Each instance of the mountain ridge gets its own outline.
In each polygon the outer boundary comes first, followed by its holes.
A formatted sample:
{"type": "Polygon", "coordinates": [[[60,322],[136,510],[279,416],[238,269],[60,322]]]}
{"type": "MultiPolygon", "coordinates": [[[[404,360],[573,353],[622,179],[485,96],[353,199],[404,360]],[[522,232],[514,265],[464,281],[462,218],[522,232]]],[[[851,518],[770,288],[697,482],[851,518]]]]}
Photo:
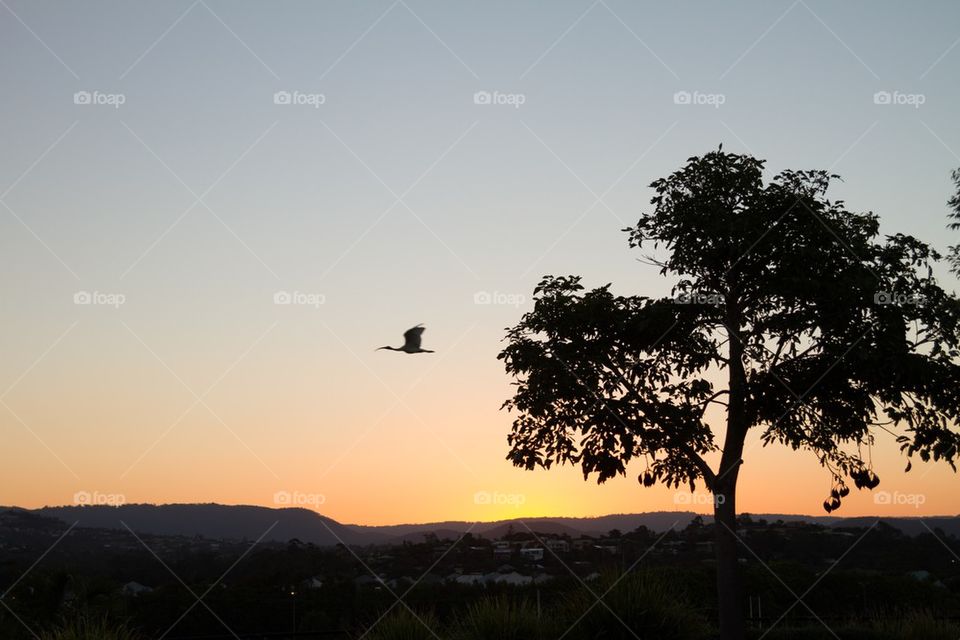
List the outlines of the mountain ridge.
{"type": "MultiPolygon", "coordinates": [[[[77,522],[77,526],[116,529],[126,529],[150,534],[197,536],[214,539],[287,541],[293,539],[320,545],[344,544],[349,545],[397,544],[407,541],[421,541],[426,534],[461,535],[466,532],[489,538],[501,537],[512,528],[515,532],[534,531],[541,534],[602,537],[615,528],[625,533],[643,525],[658,533],[673,528],[684,528],[698,514],[686,511],[672,512],[664,511],[584,517],[548,516],[510,518],[493,521],[449,521],[387,525],[361,525],[341,523],[316,511],[297,507],[276,508],[253,505],[223,505],[216,503],[173,503],[169,504],[141,504],[77,506],[48,506],[35,509],[0,506],[0,510],[13,509],[53,517],[68,524],[77,522]]],[[[860,516],[842,517],[793,514],[749,514],[752,519],[776,522],[804,521],[831,527],[868,527],[881,520],[911,536],[938,528],[960,536],[960,516],[860,516]]],[[[708,523],[712,516],[701,515],[708,523]]]]}

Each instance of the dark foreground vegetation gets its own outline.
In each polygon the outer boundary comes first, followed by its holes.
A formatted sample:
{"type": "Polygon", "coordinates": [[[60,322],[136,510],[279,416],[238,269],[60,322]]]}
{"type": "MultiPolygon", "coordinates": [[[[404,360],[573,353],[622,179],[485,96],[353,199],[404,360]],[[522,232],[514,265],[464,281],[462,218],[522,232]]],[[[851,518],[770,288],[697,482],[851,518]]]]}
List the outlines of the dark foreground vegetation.
{"type": "MultiPolygon", "coordinates": [[[[580,539],[516,529],[496,541],[474,536],[444,540],[429,534],[418,542],[357,548],[313,546],[293,540],[283,544],[135,534],[122,530],[68,528],[64,523],[28,513],[0,513],[0,638],[12,640],[140,640],[200,638],[422,638],[481,639],[594,638],[691,639],[715,637],[716,609],[712,524],[698,519],[682,529],[658,533],[645,528],[580,539]]],[[[737,521],[748,638],[957,639],[960,635],[960,539],[937,529],[913,538],[882,522],[867,528],[828,527],[802,523],[767,522],[744,516],[737,521]]]]}

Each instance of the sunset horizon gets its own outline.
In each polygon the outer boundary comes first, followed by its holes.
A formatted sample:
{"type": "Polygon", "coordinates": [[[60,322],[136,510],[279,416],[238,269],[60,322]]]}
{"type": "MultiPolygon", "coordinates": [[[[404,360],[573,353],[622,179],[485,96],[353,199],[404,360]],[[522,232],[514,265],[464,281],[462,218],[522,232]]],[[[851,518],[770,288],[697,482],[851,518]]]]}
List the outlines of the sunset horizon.
{"type": "MultiPolygon", "coordinates": [[[[538,640],[603,628],[611,639],[653,623],[631,619],[609,630],[592,617],[623,611],[596,605],[622,581],[637,591],[619,606],[657,597],[632,570],[649,568],[693,600],[660,613],[678,624],[675,638],[739,640],[814,624],[897,634],[870,616],[900,609],[881,597],[903,592],[903,609],[941,626],[954,639],[960,603],[960,261],[960,4],[938,0],[916,7],[900,2],[629,3],[619,0],[473,4],[414,0],[83,2],[0,0],[3,153],[0,157],[0,353],[0,618],[0,637],[54,640],[95,618],[134,630],[115,639],[233,637],[389,639],[378,625],[410,623],[433,638],[494,638],[458,626],[489,604],[470,588],[517,586],[489,611],[535,616],[538,640]],[[577,531],[496,531],[498,539],[460,550],[469,528],[422,539],[372,535],[338,549],[313,549],[224,546],[245,507],[306,510],[352,527],[564,519],[679,512],[703,517],[660,530],[641,519],[572,548],[577,531]],[[188,515],[118,522],[69,520],[73,507],[224,506],[191,543],[188,515]],[[250,594],[212,592],[226,614],[204,600],[220,572],[251,553],[250,594]],[[555,615],[567,629],[538,626],[584,585],[596,601],[555,615]],[[842,576],[820,588],[856,595],[797,606],[837,564],[842,576]],[[860,582],[869,553],[882,560],[869,581],[891,580],[871,604],[860,582]],[[435,593],[415,607],[403,599],[436,564],[435,593]],[[752,523],[748,515],[804,516],[803,524],[752,523]]],[[[279,531],[295,540],[298,521],[285,513],[279,531]]]]}
{"type": "MultiPolygon", "coordinates": [[[[17,505],[0,505],[6,507],[36,510],[91,506],[106,506],[110,507],[133,506],[163,507],[170,506],[202,506],[245,507],[272,509],[298,509],[331,519],[345,525],[368,527],[387,527],[399,525],[424,525],[441,524],[445,522],[460,522],[486,524],[511,521],[553,519],[579,519],[584,520],[601,519],[605,517],[650,514],[692,513],[705,518],[713,518],[713,513],[709,510],[685,509],[680,508],[669,510],[605,512],[586,515],[571,515],[563,513],[551,513],[537,514],[520,512],[515,514],[505,513],[501,516],[481,519],[469,518],[443,518],[439,519],[379,522],[362,522],[342,520],[332,517],[320,510],[305,506],[266,504],[209,502],[210,503],[184,503],[180,502],[158,503],[127,502],[116,504],[88,504],[72,502],[61,504],[48,504],[32,507],[21,507],[17,505]]],[[[756,512],[744,511],[743,514],[753,517],[785,516],[792,518],[824,518],[839,521],[856,518],[873,518],[879,521],[885,518],[910,519],[937,519],[958,517],[956,513],[923,513],[909,512],[894,514],[885,514],[873,513],[832,515],[814,512],[756,512]]]]}

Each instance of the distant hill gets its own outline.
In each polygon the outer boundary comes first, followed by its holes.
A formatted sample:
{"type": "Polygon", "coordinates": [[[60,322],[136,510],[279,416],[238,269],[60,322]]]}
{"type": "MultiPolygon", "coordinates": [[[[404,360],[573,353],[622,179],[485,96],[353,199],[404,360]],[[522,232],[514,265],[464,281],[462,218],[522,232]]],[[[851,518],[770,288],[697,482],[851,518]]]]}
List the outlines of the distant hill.
{"type": "MultiPolygon", "coordinates": [[[[898,518],[881,518],[882,521],[900,530],[907,535],[914,536],[939,529],[950,535],[960,536],[960,516],[949,517],[945,516],[934,516],[936,517],[898,518]]],[[[868,527],[874,524],[879,518],[863,517],[844,518],[838,523],[834,523],[833,526],[854,527],[868,527]]]]}
{"type": "Polygon", "coordinates": [[[299,508],[286,508],[278,509],[255,506],[207,504],[174,504],[164,505],[130,504],[117,507],[107,506],[79,506],[45,507],[33,511],[38,514],[57,518],[68,523],[78,522],[79,527],[126,529],[159,535],[180,535],[229,540],[259,540],[286,541],[294,538],[319,545],[333,545],[341,542],[348,545],[363,545],[386,542],[388,537],[373,531],[361,531],[356,527],[346,526],[310,510],[299,508]]]}
{"type": "MultiPolygon", "coordinates": [[[[626,533],[643,525],[656,532],[686,527],[696,514],[692,512],[659,512],[632,514],[616,514],[590,518],[552,517],[521,518],[481,523],[461,521],[377,526],[343,524],[310,510],[298,508],[277,509],[255,506],[236,506],[213,504],[181,504],[159,505],[133,504],[118,507],[104,506],[67,506],[36,509],[32,513],[87,527],[122,529],[128,527],[138,532],[160,535],[184,535],[226,540],[253,540],[286,541],[294,538],[319,545],[363,545],[422,541],[425,534],[433,533],[442,539],[456,537],[469,530],[473,535],[494,538],[504,535],[512,528],[516,532],[532,531],[547,534],[602,536],[614,528],[626,533]]],[[[754,520],[763,519],[771,523],[781,520],[785,522],[804,521],[834,527],[868,527],[879,519],[909,535],[915,535],[939,528],[947,533],[960,536],[960,516],[942,516],[918,518],[837,517],[770,514],[750,514],[754,520]]]]}
{"type": "Polygon", "coordinates": [[[624,532],[631,531],[642,525],[658,532],[665,531],[673,526],[683,528],[696,516],[694,512],[649,512],[637,514],[618,514],[587,518],[565,517],[535,517],[510,519],[488,522],[448,521],[433,523],[372,526],[354,526],[359,530],[382,534],[394,539],[420,541],[424,533],[444,531],[461,534],[469,530],[473,535],[491,538],[498,538],[505,534],[512,525],[515,532],[524,532],[530,529],[537,533],[578,536],[586,534],[593,536],[604,535],[614,528],[624,532]]]}

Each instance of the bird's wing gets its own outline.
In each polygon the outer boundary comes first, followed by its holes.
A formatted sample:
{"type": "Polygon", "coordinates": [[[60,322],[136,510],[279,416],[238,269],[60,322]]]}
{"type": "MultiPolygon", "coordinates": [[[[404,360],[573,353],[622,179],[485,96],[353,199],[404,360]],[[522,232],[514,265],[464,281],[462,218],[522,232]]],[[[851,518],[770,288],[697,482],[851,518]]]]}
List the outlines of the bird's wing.
{"type": "Polygon", "coordinates": [[[410,347],[416,349],[420,348],[421,342],[421,337],[426,328],[421,325],[418,325],[404,332],[405,347],[410,347]]]}

